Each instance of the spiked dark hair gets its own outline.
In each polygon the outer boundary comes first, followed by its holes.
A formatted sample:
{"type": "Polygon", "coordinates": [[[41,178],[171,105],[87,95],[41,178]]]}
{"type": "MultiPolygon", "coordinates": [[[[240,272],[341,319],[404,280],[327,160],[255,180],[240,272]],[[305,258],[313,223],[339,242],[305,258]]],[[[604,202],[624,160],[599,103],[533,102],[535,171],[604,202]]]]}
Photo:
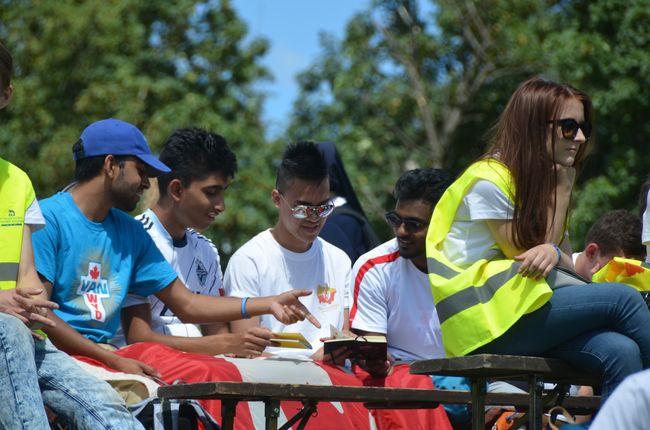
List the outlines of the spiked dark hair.
{"type": "Polygon", "coordinates": [[[281,163],[278,169],[276,180],[276,188],[282,191],[286,190],[292,180],[299,179],[311,182],[319,183],[328,178],[328,174],[327,165],[324,157],[314,142],[308,141],[304,141],[289,145],[285,150],[281,163]]]}

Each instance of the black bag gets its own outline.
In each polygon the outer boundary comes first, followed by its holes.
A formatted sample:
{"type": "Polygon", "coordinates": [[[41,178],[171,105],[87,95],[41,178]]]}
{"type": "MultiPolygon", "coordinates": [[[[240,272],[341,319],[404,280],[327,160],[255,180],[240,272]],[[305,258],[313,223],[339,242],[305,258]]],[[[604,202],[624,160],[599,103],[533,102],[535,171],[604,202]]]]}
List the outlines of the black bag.
{"type": "Polygon", "coordinates": [[[139,420],[146,430],[191,430],[198,429],[198,423],[201,422],[206,430],[221,430],[219,424],[206,412],[198,401],[189,399],[165,399],[152,397],[130,406],[129,407],[130,412],[139,420]]]}

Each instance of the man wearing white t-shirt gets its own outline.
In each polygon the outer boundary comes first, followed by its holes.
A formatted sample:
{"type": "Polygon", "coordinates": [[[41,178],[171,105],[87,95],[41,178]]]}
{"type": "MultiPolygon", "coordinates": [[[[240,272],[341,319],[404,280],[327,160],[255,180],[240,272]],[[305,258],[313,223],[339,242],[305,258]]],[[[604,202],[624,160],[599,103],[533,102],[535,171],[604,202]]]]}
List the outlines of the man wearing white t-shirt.
{"type": "MultiPolygon", "coordinates": [[[[195,294],[218,296],[222,290],[222,275],[218,250],[210,240],[199,233],[209,227],[214,221],[215,217],[225,210],[224,194],[237,169],[236,157],[222,136],[196,128],[177,129],[165,142],[160,158],[172,171],[158,177],[159,200],[153,207],[137,217],[154,241],[164,257],[172,266],[185,286],[195,294]]],[[[161,300],[154,296],[146,298],[130,295],[122,311],[122,318],[128,343],[143,342],[158,342],[180,350],[213,355],[227,353],[248,357],[258,356],[270,342],[271,331],[257,327],[240,334],[230,334],[224,324],[205,324],[201,326],[183,323],[161,300]]]]}
{"type": "MultiPolygon", "coordinates": [[[[434,206],[451,182],[451,177],[446,172],[435,169],[415,169],[404,173],[397,182],[394,191],[396,202],[395,210],[386,214],[386,219],[393,229],[396,237],[360,257],[353,267],[354,282],[353,293],[353,302],[350,312],[350,327],[354,332],[364,335],[382,334],[387,337],[390,360],[407,361],[444,357],[440,326],[431,292],[427,274],[425,242],[429,222],[434,206]]],[[[385,375],[390,370],[386,363],[371,363],[367,370],[375,376],[385,375]]]]}
{"type": "Polygon", "coordinates": [[[338,329],[343,329],[347,320],[347,302],[351,262],[344,252],[318,237],[326,218],[332,211],[326,162],[316,145],[311,142],[301,142],[287,147],[277,174],[276,185],[271,194],[273,203],[278,209],[279,217],[275,226],[258,234],[241,247],[230,259],[224,278],[224,287],[227,296],[240,297],[244,299],[297,289],[313,290],[312,296],[304,297],[300,300],[321,323],[321,328],[301,322],[287,326],[264,316],[230,322],[232,332],[239,333],[260,325],[274,332],[300,332],[313,345],[313,350],[292,349],[272,347],[266,349],[268,353],[284,356],[303,356],[319,359],[323,359],[321,338],[329,337],[331,324],[338,329]]]}

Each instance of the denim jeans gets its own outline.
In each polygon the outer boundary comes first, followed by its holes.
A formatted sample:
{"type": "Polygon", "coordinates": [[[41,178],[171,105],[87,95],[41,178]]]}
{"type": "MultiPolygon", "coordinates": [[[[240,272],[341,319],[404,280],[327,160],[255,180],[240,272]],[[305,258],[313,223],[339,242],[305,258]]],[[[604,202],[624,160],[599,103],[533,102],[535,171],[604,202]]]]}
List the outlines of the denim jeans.
{"type": "Polygon", "coordinates": [[[478,349],[472,353],[488,353],[543,356],[558,358],[579,369],[603,375],[603,388],[602,395],[603,401],[625,377],[650,366],[650,314],[640,294],[628,285],[609,283],[595,283],[586,285],[561,287],[555,290],[550,300],[538,310],[524,316],[500,337],[478,349]]]}
{"type": "Polygon", "coordinates": [[[72,358],[55,348],[49,340],[39,341],[33,339],[28,328],[15,317],[0,312],[0,428],[15,429],[50,429],[44,409],[44,403],[73,427],[79,429],[142,429],[140,423],[131,416],[120,397],[108,384],[87,374],[77,366],[72,358]]]}

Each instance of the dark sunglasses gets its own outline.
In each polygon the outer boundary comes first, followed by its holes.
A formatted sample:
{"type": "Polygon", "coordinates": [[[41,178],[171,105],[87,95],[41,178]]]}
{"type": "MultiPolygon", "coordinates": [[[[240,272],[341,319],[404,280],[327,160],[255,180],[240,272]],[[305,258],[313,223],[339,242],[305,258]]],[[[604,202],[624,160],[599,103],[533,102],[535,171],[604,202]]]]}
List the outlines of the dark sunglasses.
{"type": "Polygon", "coordinates": [[[385,214],[385,219],[392,228],[397,229],[403,224],[406,232],[411,233],[415,233],[427,227],[426,223],[419,220],[414,219],[410,218],[403,218],[393,211],[392,211],[385,214]]]}
{"type": "Polygon", "coordinates": [[[574,119],[570,118],[561,119],[553,120],[549,121],[549,123],[561,126],[562,135],[565,139],[574,140],[577,135],[579,129],[582,130],[583,134],[588,141],[590,137],[592,129],[592,125],[587,121],[579,123],[574,119]]]}

